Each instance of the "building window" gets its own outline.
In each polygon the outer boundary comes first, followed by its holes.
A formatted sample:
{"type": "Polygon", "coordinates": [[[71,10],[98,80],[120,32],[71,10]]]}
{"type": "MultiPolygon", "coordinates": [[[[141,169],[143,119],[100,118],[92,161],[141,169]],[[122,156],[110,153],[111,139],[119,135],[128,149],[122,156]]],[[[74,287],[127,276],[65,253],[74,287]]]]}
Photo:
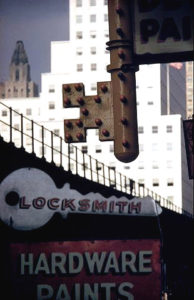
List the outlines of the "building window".
{"type": "Polygon", "coordinates": [[[72,145],[70,145],[69,149],[69,153],[72,153],[70,154],[74,153],[74,146],[72,145]]]}
{"type": "Polygon", "coordinates": [[[111,152],[114,152],[114,145],[112,143],[109,148],[110,153],[111,152]]]}
{"type": "Polygon", "coordinates": [[[14,128],[15,130],[19,130],[19,124],[14,124],[14,128]]]}
{"type": "Polygon", "coordinates": [[[169,159],[166,163],[167,168],[172,168],[172,161],[170,160],[169,159]]]}
{"type": "Polygon", "coordinates": [[[91,71],[96,71],[97,67],[98,66],[94,63],[92,63],[91,66],[91,71]]]}
{"type": "Polygon", "coordinates": [[[16,82],[17,81],[19,81],[19,70],[17,68],[15,75],[16,82]]]}
{"type": "Polygon", "coordinates": [[[27,108],[26,111],[26,115],[32,115],[32,109],[31,108],[27,108]]]}
{"type": "Polygon", "coordinates": [[[14,116],[18,116],[19,114],[19,109],[14,109],[13,112],[14,112],[14,116]]]}
{"type": "Polygon", "coordinates": [[[60,130],[58,129],[54,129],[53,131],[54,135],[59,136],[60,134],[60,130]]]}
{"type": "Polygon", "coordinates": [[[167,151],[171,151],[172,149],[172,143],[167,143],[166,146],[167,151]]]}
{"type": "Polygon", "coordinates": [[[94,39],[95,37],[96,39],[96,31],[91,31],[90,34],[90,38],[94,39]]]}
{"type": "Polygon", "coordinates": [[[76,32],[76,39],[82,39],[83,37],[83,35],[81,31],[77,31],[79,32],[76,32]]]}
{"type": "Polygon", "coordinates": [[[49,88],[49,93],[54,93],[55,91],[55,89],[54,85],[50,85],[49,88]]]}
{"type": "Polygon", "coordinates": [[[152,161],[152,168],[154,169],[158,169],[159,167],[158,162],[156,161],[152,161]]]}
{"type": "Polygon", "coordinates": [[[91,85],[91,89],[92,91],[96,91],[97,90],[96,83],[92,83],[91,85]]]}
{"type": "Polygon", "coordinates": [[[96,153],[101,153],[102,151],[102,150],[100,145],[96,145],[96,153]]]}
{"type": "Polygon", "coordinates": [[[159,186],[159,179],[155,178],[153,180],[153,186],[159,186]]]}
{"type": "Polygon", "coordinates": [[[109,33],[107,32],[105,32],[104,35],[105,38],[109,38],[109,33]]]}
{"type": "Polygon", "coordinates": [[[143,126],[139,126],[138,129],[138,133],[144,133],[144,129],[143,126]]]}
{"type": "Polygon", "coordinates": [[[55,109],[55,103],[53,102],[49,102],[49,109],[55,109]]]}
{"type": "Polygon", "coordinates": [[[83,52],[82,48],[77,48],[76,50],[76,54],[80,56],[81,54],[82,56],[83,52]]]}
{"type": "Polygon", "coordinates": [[[147,104],[149,105],[153,105],[153,101],[148,101],[147,104]]]}
{"type": "Polygon", "coordinates": [[[167,200],[171,202],[173,202],[174,198],[173,196],[167,196],[167,200]]]}
{"type": "Polygon", "coordinates": [[[158,126],[152,126],[152,133],[158,133],[158,126]]]}
{"type": "Polygon", "coordinates": [[[104,0],[104,5],[107,5],[108,4],[108,0],[104,0]]]}
{"type": "Polygon", "coordinates": [[[104,17],[104,21],[107,22],[108,20],[108,14],[105,14],[104,17]]]}
{"type": "Polygon", "coordinates": [[[76,18],[76,23],[78,24],[82,23],[82,15],[77,15],[76,18]]]}
{"type": "Polygon", "coordinates": [[[84,163],[83,165],[82,163],[82,170],[88,169],[88,163],[84,163]]]}
{"type": "Polygon", "coordinates": [[[171,125],[167,125],[166,127],[166,131],[167,133],[171,133],[173,130],[172,131],[172,126],[171,125]]]}
{"type": "Polygon", "coordinates": [[[78,72],[82,72],[83,70],[83,65],[81,64],[77,64],[77,70],[78,72]]]}
{"type": "Polygon", "coordinates": [[[139,169],[144,169],[144,165],[143,161],[139,161],[138,168],[139,169]]]}
{"type": "Polygon", "coordinates": [[[172,178],[168,178],[167,181],[167,186],[173,186],[174,184],[174,182],[172,178]]]}
{"type": "Polygon", "coordinates": [[[143,152],[144,150],[144,145],[143,144],[139,144],[139,148],[140,152],[143,152]]]}
{"type": "Polygon", "coordinates": [[[8,114],[7,110],[2,110],[2,116],[7,116],[8,114]]]}
{"type": "Polygon", "coordinates": [[[76,0],[76,5],[77,7],[81,7],[82,5],[82,0],[76,0]]]}
{"type": "Polygon", "coordinates": [[[90,6],[96,6],[96,0],[90,0],[90,6]]]}
{"type": "Polygon", "coordinates": [[[144,179],[139,179],[138,181],[139,187],[144,187],[144,179]]]}
{"type": "Polygon", "coordinates": [[[91,54],[94,55],[96,54],[96,47],[91,47],[90,50],[91,54]]]}
{"type": "Polygon", "coordinates": [[[82,153],[88,153],[88,147],[86,146],[82,146],[82,153]]]}
{"type": "Polygon", "coordinates": [[[131,166],[128,165],[124,166],[125,171],[126,170],[129,170],[131,168],[129,167],[131,166]]]}
{"type": "Polygon", "coordinates": [[[96,23],[96,15],[90,15],[90,22],[94,23],[95,21],[96,23]]]}

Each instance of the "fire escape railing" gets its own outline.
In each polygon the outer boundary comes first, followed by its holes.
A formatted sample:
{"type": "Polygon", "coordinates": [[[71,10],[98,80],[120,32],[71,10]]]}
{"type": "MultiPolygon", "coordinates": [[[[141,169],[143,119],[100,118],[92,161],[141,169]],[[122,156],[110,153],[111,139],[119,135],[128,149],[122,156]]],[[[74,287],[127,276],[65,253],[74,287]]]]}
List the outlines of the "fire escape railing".
{"type": "Polygon", "coordinates": [[[141,197],[150,196],[162,206],[181,214],[192,216],[187,211],[175,205],[175,204],[147,188],[142,184],[137,182],[130,178],[116,171],[115,167],[106,166],[104,163],[99,161],[88,154],[86,152],[71,144],[67,144],[62,137],[27,117],[1,102],[0,105],[3,106],[2,115],[0,122],[0,136],[5,141],[9,143],[14,143],[16,147],[26,149],[24,150],[46,160],[47,161],[72,173],[93,181],[137,197],[141,197]]]}

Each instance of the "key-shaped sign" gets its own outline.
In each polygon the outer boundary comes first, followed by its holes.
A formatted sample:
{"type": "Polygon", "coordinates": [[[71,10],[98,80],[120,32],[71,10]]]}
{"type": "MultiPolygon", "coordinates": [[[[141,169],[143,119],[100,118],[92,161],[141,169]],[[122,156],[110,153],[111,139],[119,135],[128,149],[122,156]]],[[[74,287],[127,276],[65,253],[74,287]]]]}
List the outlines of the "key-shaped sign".
{"type": "Polygon", "coordinates": [[[129,162],[134,160],[139,154],[138,143],[137,122],[136,99],[136,93],[135,72],[139,68],[133,64],[133,55],[132,38],[131,21],[129,13],[128,1],[118,0],[112,0],[108,2],[109,14],[109,31],[111,41],[107,43],[110,52],[111,64],[107,67],[107,71],[111,73],[111,82],[105,82],[97,83],[97,94],[95,97],[91,96],[85,96],[83,84],[79,83],[75,84],[63,84],[63,103],[64,107],[71,107],[80,106],[80,120],[65,120],[65,136],[66,142],[86,142],[85,130],[91,128],[99,128],[99,136],[101,141],[114,140],[114,154],[121,162],[129,162]]]}
{"type": "Polygon", "coordinates": [[[127,197],[123,196],[119,198],[113,195],[108,198],[105,197],[99,193],[90,192],[87,194],[82,195],[79,191],[70,188],[70,185],[67,181],[62,188],[57,188],[51,177],[46,173],[41,170],[34,168],[21,168],[8,175],[0,184],[0,219],[7,224],[18,230],[32,230],[40,227],[46,224],[56,212],[60,213],[64,218],[70,213],[104,214],[130,216],[155,216],[161,213],[161,208],[151,197],[139,198],[134,198],[130,200],[127,197]]]}

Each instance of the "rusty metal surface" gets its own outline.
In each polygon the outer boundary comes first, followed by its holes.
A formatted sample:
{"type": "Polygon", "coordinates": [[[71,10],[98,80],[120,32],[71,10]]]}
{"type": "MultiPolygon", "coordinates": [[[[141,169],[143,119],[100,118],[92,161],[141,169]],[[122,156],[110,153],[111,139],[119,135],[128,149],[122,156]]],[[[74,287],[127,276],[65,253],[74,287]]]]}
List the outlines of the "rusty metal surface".
{"type": "Polygon", "coordinates": [[[93,128],[99,129],[99,139],[102,141],[109,141],[114,139],[113,112],[112,106],[111,87],[111,82],[101,82],[97,84],[97,96],[85,96],[84,90],[84,86],[82,83],[63,85],[63,106],[67,108],[74,107],[80,107],[80,119],[64,120],[65,133],[65,138],[66,142],[86,142],[86,129],[93,128]]]}
{"type": "Polygon", "coordinates": [[[135,72],[138,68],[133,65],[132,32],[130,21],[129,5],[128,1],[122,0],[112,0],[108,2],[109,14],[109,24],[110,42],[108,42],[110,53],[111,64],[106,68],[111,74],[113,102],[114,128],[114,152],[116,157],[123,162],[129,162],[134,160],[139,155],[138,143],[137,122],[136,99],[136,89],[135,72]],[[124,96],[126,100],[123,104],[120,98],[124,96]],[[120,120],[126,120],[125,124],[120,120]]]}

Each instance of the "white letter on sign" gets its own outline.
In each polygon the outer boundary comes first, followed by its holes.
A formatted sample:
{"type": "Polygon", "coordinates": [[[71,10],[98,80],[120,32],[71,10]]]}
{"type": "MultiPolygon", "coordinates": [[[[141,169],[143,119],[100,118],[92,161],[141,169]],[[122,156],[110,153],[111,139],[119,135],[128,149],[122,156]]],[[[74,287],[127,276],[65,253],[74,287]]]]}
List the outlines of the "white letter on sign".
{"type": "Polygon", "coordinates": [[[78,274],[81,270],[83,267],[83,258],[81,254],[76,252],[70,252],[69,255],[69,273],[72,274],[78,274]]]}
{"type": "Polygon", "coordinates": [[[44,285],[37,285],[37,300],[43,300],[52,299],[53,293],[53,289],[50,285],[46,285],[46,284],[44,285]]]}
{"type": "Polygon", "coordinates": [[[147,258],[143,256],[150,256],[152,255],[152,251],[140,251],[139,254],[139,272],[146,273],[152,272],[152,267],[150,266],[151,264],[151,258],[147,258]],[[149,267],[148,265],[149,263],[149,267]],[[145,266],[146,265],[148,266],[145,266]]]}
{"type": "MultiPolygon", "coordinates": [[[[118,289],[119,294],[122,296],[126,296],[127,298],[127,300],[134,300],[134,296],[128,291],[128,289],[132,289],[134,285],[132,283],[128,282],[125,282],[121,283],[118,289]],[[124,289],[125,287],[126,289],[126,290],[124,289]]],[[[122,299],[117,299],[120,300],[122,299]]]]}
{"type": "Polygon", "coordinates": [[[31,274],[33,274],[33,254],[31,253],[28,254],[28,261],[26,258],[27,254],[21,253],[21,275],[24,275],[25,273],[25,266],[26,267],[28,267],[28,272],[26,272],[26,273],[31,274]]]}

